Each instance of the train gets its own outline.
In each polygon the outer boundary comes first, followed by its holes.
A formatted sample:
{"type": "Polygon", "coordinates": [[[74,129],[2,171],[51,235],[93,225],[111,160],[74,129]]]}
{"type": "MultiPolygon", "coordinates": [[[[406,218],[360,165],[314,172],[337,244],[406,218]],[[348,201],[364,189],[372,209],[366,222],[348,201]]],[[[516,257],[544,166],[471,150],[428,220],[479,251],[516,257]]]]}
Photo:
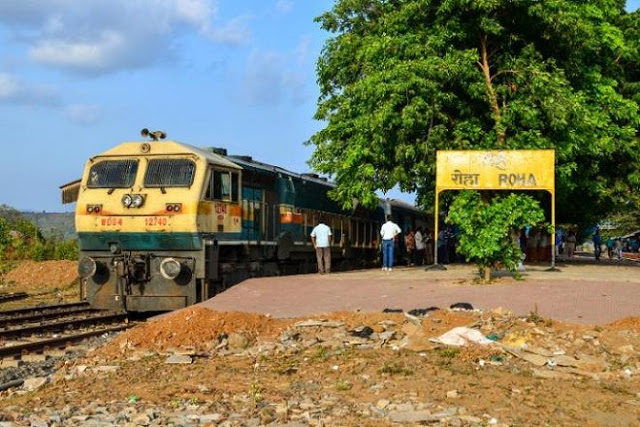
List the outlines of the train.
{"type": "Polygon", "coordinates": [[[205,300],[233,285],[251,277],[308,273],[316,271],[315,253],[309,235],[321,215],[334,232],[331,253],[334,270],[372,267],[380,264],[379,230],[387,215],[404,229],[428,224],[424,212],[403,201],[382,200],[374,210],[360,207],[347,211],[327,195],[335,184],[316,174],[306,173],[298,174],[277,166],[264,163],[245,155],[228,155],[225,148],[202,148],[167,139],[165,132],[143,129],[142,134],[147,139],[124,142],[87,160],[81,179],[62,186],[63,202],[76,202],[75,222],[79,245],[78,271],[83,296],[94,308],[132,312],[155,312],[176,310],[205,300]]]}

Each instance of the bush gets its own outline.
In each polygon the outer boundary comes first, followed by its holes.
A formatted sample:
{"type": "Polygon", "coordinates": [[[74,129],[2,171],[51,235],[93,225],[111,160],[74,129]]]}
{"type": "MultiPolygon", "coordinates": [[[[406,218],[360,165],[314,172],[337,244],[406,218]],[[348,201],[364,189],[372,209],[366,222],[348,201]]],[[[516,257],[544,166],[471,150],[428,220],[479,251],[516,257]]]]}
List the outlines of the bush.
{"type": "Polygon", "coordinates": [[[35,261],[43,261],[48,258],[47,257],[47,249],[46,245],[38,241],[37,241],[29,248],[30,256],[31,259],[35,261]]]}
{"type": "Polygon", "coordinates": [[[79,251],[78,244],[76,240],[69,240],[67,241],[63,241],[59,243],[55,246],[54,255],[55,260],[77,260],[79,251]]]}
{"type": "Polygon", "coordinates": [[[512,231],[519,230],[525,226],[536,226],[542,224],[545,218],[544,213],[538,202],[528,195],[511,193],[505,196],[497,195],[490,201],[483,201],[479,192],[463,191],[456,196],[450,208],[445,222],[459,226],[460,234],[458,250],[470,261],[475,262],[487,282],[490,278],[490,269],[499,265],[504,266],[511,271],[515,271],[522,258],[522,253],[517,241],[512,237],[512,231]]]}

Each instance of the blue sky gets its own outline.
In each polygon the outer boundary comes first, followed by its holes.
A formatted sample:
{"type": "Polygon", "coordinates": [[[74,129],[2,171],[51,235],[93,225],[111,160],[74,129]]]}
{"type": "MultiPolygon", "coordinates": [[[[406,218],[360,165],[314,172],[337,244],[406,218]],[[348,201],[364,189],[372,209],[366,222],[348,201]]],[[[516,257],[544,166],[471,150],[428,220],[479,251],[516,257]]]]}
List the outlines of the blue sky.
{"type": "MultiPolygon", "coordinates": [[[[315,65],[326,36],[312,19],[333,6],[333,0],[90,0],[0,0],[0,129],[2,133],[0,164],[0,202],[24,210],[60,211],[74,208],[60,204],[59,185],[80,177],[85,159],[123,141],[139,139],[139,131],[144,127],[166,131],[169,138],[200,146],[226,147],[231,154],[243,154],[299,172],[305,172],[313,148],[302,145],[322,125],[313,120],[318,93],[315,72],[315,65]]],[[[627,2],[629,11],[640,7],[640,0],[627,2]]]]}

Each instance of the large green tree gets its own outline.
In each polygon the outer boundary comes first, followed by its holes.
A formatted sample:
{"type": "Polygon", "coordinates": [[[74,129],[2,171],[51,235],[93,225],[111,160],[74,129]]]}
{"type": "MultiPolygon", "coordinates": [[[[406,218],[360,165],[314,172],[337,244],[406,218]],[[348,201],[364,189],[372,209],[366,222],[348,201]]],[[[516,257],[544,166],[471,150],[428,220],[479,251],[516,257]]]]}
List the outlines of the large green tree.
{"type": "Polygon", "coordinates": [[[640,184],[640,145],[636,137],[640,120],[638,79],[640,24],[638,13],[628,14],[621,0],[337,0],[332,10],[317,18],[323,28],[332,34],[320,56],[317,68],[320,96],[316,117],[326,125],[309,139],[316,149],[309,163],[318,171],[331,175],[337,184],[332,196],[349,207],[355,198],[365,205],[376,204],[376,190],[387,191],[397,185],[402,191],[417,192],[418,200],[428,206],[433,199],[436,149],[556,149],[559,222],[585,223],[614,210],[622,201],[628,201],[640,184]]]}

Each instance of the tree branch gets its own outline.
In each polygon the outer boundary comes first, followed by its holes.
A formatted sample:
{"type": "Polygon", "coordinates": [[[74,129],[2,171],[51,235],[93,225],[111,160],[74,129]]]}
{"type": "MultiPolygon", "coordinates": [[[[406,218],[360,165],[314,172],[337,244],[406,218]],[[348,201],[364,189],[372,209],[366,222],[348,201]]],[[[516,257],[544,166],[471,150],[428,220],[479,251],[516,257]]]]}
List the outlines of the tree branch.
{"type": "Polygon", "coordinates": [[[489,57],[487,51],[487,36],[485,35],[480,39],[481,58],[478,64],[484,76],[487,95],[489,99],[489,103],[492,110],[494,119],[497,136],[497,146],[504,146],[506,139],[506,131],[501,122],[501,110],[498,102],[497,95],[493,86],[491,72],[489,62],[489,57]]]}

